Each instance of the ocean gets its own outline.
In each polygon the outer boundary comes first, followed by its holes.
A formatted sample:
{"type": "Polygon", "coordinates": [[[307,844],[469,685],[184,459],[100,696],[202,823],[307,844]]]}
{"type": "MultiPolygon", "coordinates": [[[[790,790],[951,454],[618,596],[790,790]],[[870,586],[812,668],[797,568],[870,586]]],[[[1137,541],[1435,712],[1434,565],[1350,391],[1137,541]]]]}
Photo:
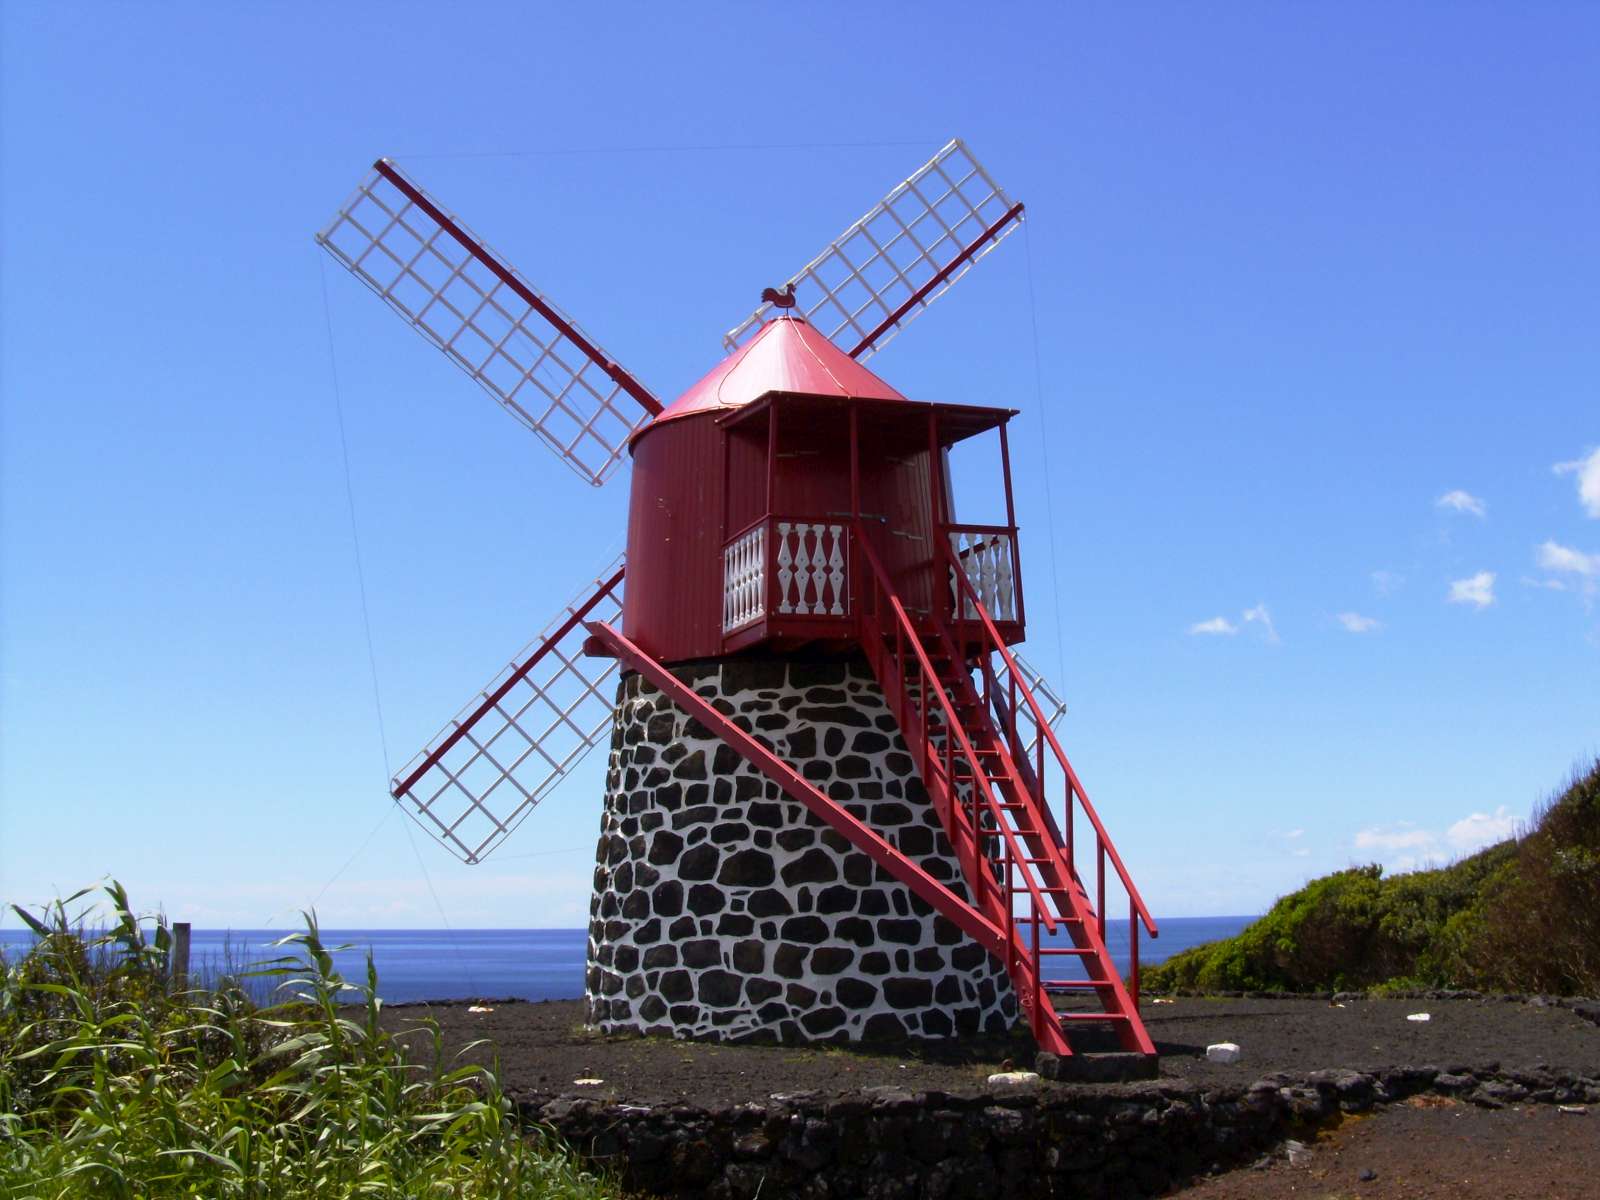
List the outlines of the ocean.
{"type": "MultiPolygon", "coordinates": [[[[322,930],[325,945],[349,947],[335,952],[335,965],[351,983],[365,982],[365,956],[370,952],[378,972],[380,996],[387,1002],[481,998],[537,1000],[581,998],[587,933],[584,929],[429,930],[322,930]]],[[[196,930],[192,932],[191,959],[193,973],[203,978],[223,965],[265,960],[286,951],[270,949],[271,943],[293,930],[196,930]]],[[[1243,915],[1159,919],[1160,938],[1140,937],[1140,963],[1147,967],[1192,946],[1236,934],[1254,919],[1243,915]]],[[[1126,969],[1127,923],[1125,918],[1107,924],[1107,943],[1119,966],[1126,969]]],[[[0,930],[0,947],[10,959],[32,941],[27,931],[0,930]]]]}

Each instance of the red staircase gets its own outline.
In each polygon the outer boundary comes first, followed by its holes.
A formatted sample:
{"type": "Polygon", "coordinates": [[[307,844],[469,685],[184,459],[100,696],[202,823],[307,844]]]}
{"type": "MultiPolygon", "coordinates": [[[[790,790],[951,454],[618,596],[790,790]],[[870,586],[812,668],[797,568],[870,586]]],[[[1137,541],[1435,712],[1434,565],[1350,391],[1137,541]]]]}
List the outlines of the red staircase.
{"type": "Polygon", "coordinates": [[[897,720],[959,862],[976,912],[1002,931],[1002,957],[1039,1048],[1064,1056],[1073,1054],[1065,1030],[1079,1023],[1110,1023],[1123,1050],[1153,1056],[1156,1052],[1137,1011],[1139,925],[1154,937],[1158,931],[1064,753],[972,583],[951,557],[942,557],[957,590],[953,617],[907,612],[865,530],[857,525],[855,541],[865,566],[858,591],[863,648],[897,720]],[[1105,945],[1105,888],[1108,857],[1129,902],[1130,982],[1126,987],[1105,945]],[[1092,903],[1074,863],[1074,812],[1081,808],[1095,840],[1096,894],[1092,903]],[[1092,997],[1097,1007],[1057,1010],[1050,997],[1063,992],[1092,997]],[[1057,824],[1047,799],[1058,787],[1065,795],[1065,824],[1057,824]],[[1080,962],[1085,978],[1065,978],[1045,964],[1080,962]],[[1030,724],[1036,731],[1031,762],[1023,733],[1030,724]],[[996,658],[1005,668],[1003,685],[994,665],[996,658]]]}

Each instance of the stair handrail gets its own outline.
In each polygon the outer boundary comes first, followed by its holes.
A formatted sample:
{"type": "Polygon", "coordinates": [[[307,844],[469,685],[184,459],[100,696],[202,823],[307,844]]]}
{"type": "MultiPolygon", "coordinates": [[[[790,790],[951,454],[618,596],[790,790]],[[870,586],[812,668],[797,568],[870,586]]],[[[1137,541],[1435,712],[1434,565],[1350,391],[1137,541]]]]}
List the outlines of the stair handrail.
{"type": "MultiPolygon", "coordinates": [[[[898,625],[898,632],[907,635],[923,673],[926,691],[930,686],[944,712],[949,734],[957,738],[958,746],[972,773],[973,783],[996,824],[996,831],[1002,834],[1014,862],[1027,858],[999,808],[989,781],[980,764],[946,691],[937,678],[922,642],[892,587],[887,573],[857,522],[855,530],[858,543],[872,575],[878,597],[887,598],[898,625]]],[[[1024,882],[1047,932],[1054,935],[1058,922],[1052,914],[1031,872],[1022,872],[1024,882]]],[[[981,848],[975,840],[975,852],[981,857],[981,848]]],[[[876,604],[870,617],[879,617],[876,604]]],[[[864,610],[863,617],[870,615],[864,610]]]]}
{"type": "MultiPolygon", "coordinates": [[[[1109,856],[1130,902],[1151,937],[1159,936],[1157,926],[1128,872],[1077,775],[1020,671],[966,573],[953,563],[957,584],[958,612],[962,611],[960,596],[963,591],[977,613],[987,639],[1005,664],[1016,686],[1028,704],[1040,734],[1050,747],[1061,768],[1068,785],[1068,802],[1076,798],[1095,831],[1099,844],[1109,856]]],[[[1044,782],[1041,778],[1039,782],[1042,801],[1044,782]]]]}

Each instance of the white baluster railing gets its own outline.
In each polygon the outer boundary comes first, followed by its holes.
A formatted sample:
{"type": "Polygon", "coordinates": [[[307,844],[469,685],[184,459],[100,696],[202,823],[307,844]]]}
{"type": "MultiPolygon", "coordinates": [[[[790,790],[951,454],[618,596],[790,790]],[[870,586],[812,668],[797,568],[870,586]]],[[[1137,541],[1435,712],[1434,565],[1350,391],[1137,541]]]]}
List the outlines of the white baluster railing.
{"type": "Polygon", "coordinates": [[[723,630],[725,634],[743,627],[761,618],[765,613],[766,569],[766,525],[759,524],[726,546],[724,553],[724,601],[723,630]]]}
{"type": "Polygon", "coordinates": [[[954,573],[955,568],[963,569],[979,599],[995,622],[1017,621],[1015,574],[1011,537],[991,532],[971,530],[950,530],[949,535],[956,566],[952,571],[950,582],[953,604],[961,614],[961,619],[975,620],[978,614],[970,599],[964,600],[954,573]]]}
{"type": "Polygon", "coordinates": [[[822,522],[777,521],[777,611],[782,614],[829,616],[845,616],[850,612],[847,570],[848,541],[846,525],[822,522]]]}

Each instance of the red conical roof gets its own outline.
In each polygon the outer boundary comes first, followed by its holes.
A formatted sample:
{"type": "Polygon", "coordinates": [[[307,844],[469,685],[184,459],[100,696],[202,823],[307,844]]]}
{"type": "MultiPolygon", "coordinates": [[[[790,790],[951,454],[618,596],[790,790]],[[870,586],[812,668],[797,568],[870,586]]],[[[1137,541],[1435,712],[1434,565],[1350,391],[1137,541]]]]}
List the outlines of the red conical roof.
{"type": "Polygon", "coordinates": [[[900,393],[849,356],[800,318],[785,316],[771,320],[745,345],[727,357],[656,417],[654,424],[701,412],[730,410],[749,404],[772,391],[881,400],[907,400],[900,393]]]}

